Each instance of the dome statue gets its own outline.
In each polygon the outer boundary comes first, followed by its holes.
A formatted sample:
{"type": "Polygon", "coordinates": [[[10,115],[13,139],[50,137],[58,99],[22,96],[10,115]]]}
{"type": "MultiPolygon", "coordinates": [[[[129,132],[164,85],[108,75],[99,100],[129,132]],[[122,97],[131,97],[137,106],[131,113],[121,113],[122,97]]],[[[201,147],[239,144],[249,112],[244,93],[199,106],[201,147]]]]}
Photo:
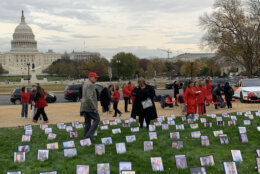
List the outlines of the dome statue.
{"type": "Polygon", "coordinates": [[[14,52],[38,52],[37,47],[37,42],[35,39],[35,37],[31,28],[31,27],[26,24],[24,14],[22,10],[21,22],[15,29],[15,31],[13,35],[13,39],[11,42],[11,51],[14,52]]]}

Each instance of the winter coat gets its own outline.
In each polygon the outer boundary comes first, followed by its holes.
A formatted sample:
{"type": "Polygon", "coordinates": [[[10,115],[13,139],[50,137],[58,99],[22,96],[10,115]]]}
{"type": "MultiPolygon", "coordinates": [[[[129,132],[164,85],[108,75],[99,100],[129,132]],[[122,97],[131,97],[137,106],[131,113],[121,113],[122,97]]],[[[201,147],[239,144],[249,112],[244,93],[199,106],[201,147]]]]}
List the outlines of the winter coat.
{"type": "Polygon", "coordinates": [[[203,87],[198,87],[197,90],[201,92],[197,95],[197,103],[199,104],[203,104],[204,102],[205,96],[204,92],[206,91],[203,91],[203,87]]]}
{"type": "Polygon", "coordinates": [[[105,87],[105,89],[104,87],[100,94],[100,100],[101,106],[108,106],[110,104],[111,96],[109,96],[109,93],[108,88],[105,87]]]}
{"type": "Polygon", "coordinates": [[[129,91],[127,86],[122,89],[124,99],[125,98],[127,98],[131,96],[131,92],[129,91]]]}
{"type": "Polygon", "coordinates": [[[112,98],[118,102],[119,104],[119,101],[120,95],[118,90],[114,90],[112,98]]]}
{"type": "Polygon", "coordinates": [[[129,95],[130,98],[132,92],[134,88],[135,87],[130,84],[129,83],[127,87],[130,93],[130,97],[129,95]]]}
{"type": "Polygon", "coordinates": [[[225,98],[230,99],[232,99],[232,97],[234,94],[234,92],[231,86],[230,85],[226,85],[223,87],[224,95],[225,93],[225,98]]]}
{"type": "Polygon", "coordinates": [[[157,113],[155,105],[153,100],[155,96],[155,90],[149,85],[145,85],[147,86],[143,89],[142,89],[139,87],[134,89],[132,93],[133,96],[134,94],[135,99],[133,103],[132,111],[131,116],[132,118],[136,119],[136,116],[142,116],[149,120],[152,120],[157,118],[157,113]],[[142,102],[148,99],[148,98],[151,99],[153,106],[145,109],[143,109],[143,107],[142,102]]]}
{"type": "Polygon", "coordinates": [[[177,96],[179,93],[179,88],[180,86],[175,83],[174,84],[173,86],[174,90],[174,98],[177,98],[177,96]]]}
{"type": "Polygon", "coordinates": [[[30,94],[27,92],[28,93],[22,92],[21,93],[21,103],[29,103],[30,101],[30,94]]]}
{"type": "Polygon", "coordinates": [[[186,107],[186,113],[190,114],[191,113],[195,113],[196,111],[196,93],[194,89],[192,90],[191,88],[187,88],[185,92],[185,96],[184,94],[185,97],[184,102],[187,106],[186,107]]]}
{"type": "Polygon", "coordinates": [[[81,114],[83,112],[98,112],[98,104],[97,106],[98,96],[97,97],[98,92],[96,90],[95,84],[91,83],[88,79],[84,84],[82,88],[82,97],[80,110],[81,114]]]}
{"type": "Polygon", "coordinates": [[[35,101],[36,105],[35,103],[36,108],[43,108],[47,106],[48,106],[48,105],[45,99],[45,96],[41,96],[41,94],[37,92],[36,94],[35,101]]]}

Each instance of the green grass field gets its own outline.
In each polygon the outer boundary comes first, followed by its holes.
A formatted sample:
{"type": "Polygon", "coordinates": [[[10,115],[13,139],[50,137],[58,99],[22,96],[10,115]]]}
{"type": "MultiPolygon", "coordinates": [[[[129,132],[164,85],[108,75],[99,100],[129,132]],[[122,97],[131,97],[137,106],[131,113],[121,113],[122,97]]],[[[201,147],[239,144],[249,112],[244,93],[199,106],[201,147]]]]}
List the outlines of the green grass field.
{"type": "MultiPolygon", "coordinates": [[[[199,157],[209,155],[214,155],[215,166],[206,167],[209,174],[215,174],[224,173],[223,161],[232,161],[231,149],[240,150],[244,161],[236,164],[239,173],[247,174],[257,173],[256,168],[256,149],[260,149],[260,132],[257,131],[257,126],[260,126],[260,117],[256,117],[254,113],[254,120],[251,120],[252,124],[250,126],[246,126],[248,139],[248,143],[240,143],[238,133],[238,126],[243,126],[243,120],[249,120],[244,116],[237,116],[237,126],[228,126],[227,122],[231,118],[223,118],[226,126],[216,126],[216,119],[207,118],[207,122],[213,122],[213,128],[204,128],[203,124],[198,121],[199,125],[199,129],[191,129],[189,125],[185,122],[185,130],[179,130],[181,138],[184,142],[184,148],[180,149],[173,149],[171,146],[172,139],[168,136],[170,132],[176,131],[175,126],[169,126],[169,130],[164,130],[160,127],[156,127],[156,131],[158,136],[158,140],[153,140],[154,144],[154,149],[149,152],[144,152],[143,142],[149,140],[149,130],[145,128],[140,129],[140,132],[132,133],[129,128],[124,128],[120,125],[114,126],[109,126],[109,130],[101,130],[98,127],[98,136],[94,138],[91,146],[87,147],[81,147],[79,142],[83,137],[83,129],[78,129],[78,138],[70,138],[69,133],[64,130],[59,130],[56,125],[49,125],[57,135],[56,140],[47,140],[47,135],[37,126],[33,126],[33,134],[29,143],[20,142],[25,131],[23,127],[11,128],[0,128],[0,174],[5,173],[9,170],[21,170],[23,174],[36,174],[41,172],[57,170],[59,174],[71,174],[75,173],[77,164],[83,164],[90,165],[90,173],[96,173],[96,163],[110,163],[111,174],[116,174],[119,170],[119,161],[128,161],[132,162],[132,168],[139,174],[154,173],[151,166],[150,157],[162,157],[164,169],[164,171],[159,173],[189,173],[189,169],[177,169],[175,162],[174,155],[186,155],[187,161],[189,167],[200,166],[200,162],[199,157]],[[43,162],[37,160],[38,149],[46,149],[46,143],[59,142],[59,150],[50,150],[49,159],[43,162]],[[31,145],[31,151],[26,153],[26,162],[22,163],[14,163],[14,154],[17,150],[17,145],[31,145]],[[70,140],[74,140],[78,155],[76,157],[66,158],[63,155],[63,146],[62,142],[70,140]],[[106,145],[106,154],[99,156],[95,155],[94,144],[101,144],[101,138],[111,136],[113,141],[113,145],[106,145]],[[115,144],[119,142],[126,142],[125,137],[129,135],[136,135],[137,141],[130,143],[126,143],[126,148],[127,152],[124,154],[117,154],[115,144]],[[201,146],[200,139],[194,138],[190,135],[192,131],[197,131],[200,130],[202,135],[208,135],[210,139],[210,147],[201,146]],[[228,135],[229,145],[221,145],[218,137],[214,137],[213,130],[222,130],[228,135]],[[113,135],[111,130],[115,128],[121,128],[122,134],[113,135]]],[[[182,119],[178,116],[175,120],[176,124],[182,124],[182,119]]],[[[138,123],[132,123],[130,127],[137,127],[138,123]]],[[[237,115],[234,113],[231,115],[237,115]]]]}

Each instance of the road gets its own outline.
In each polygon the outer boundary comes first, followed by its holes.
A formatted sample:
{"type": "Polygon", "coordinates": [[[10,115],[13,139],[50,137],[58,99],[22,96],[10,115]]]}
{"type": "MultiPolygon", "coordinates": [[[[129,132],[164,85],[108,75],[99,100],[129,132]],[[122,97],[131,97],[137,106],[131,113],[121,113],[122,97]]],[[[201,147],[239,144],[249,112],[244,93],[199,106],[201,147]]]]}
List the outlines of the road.
{"type": "MultiPolygon", "coordinates": [[[[11,94],[1,94],[0,97],[0,105],[12,105],[12,103],[10,101],[11,94]]],[[[59,103],[65,103],[70,102],[64,99],[64,94],[62,93],[55,93],[54,91],[55,96],[56,94],[57,100],[56,102],[59,103]]],[[[156,90],[156,95],[162,95],[173,94],[173,90],[159,89],[156,90]]],[[[120,92],[121,93],[120,96],[122,96],[122,93],[120,92]]],[[[180,92],[181,94],[181,91],[180,92]]]]}

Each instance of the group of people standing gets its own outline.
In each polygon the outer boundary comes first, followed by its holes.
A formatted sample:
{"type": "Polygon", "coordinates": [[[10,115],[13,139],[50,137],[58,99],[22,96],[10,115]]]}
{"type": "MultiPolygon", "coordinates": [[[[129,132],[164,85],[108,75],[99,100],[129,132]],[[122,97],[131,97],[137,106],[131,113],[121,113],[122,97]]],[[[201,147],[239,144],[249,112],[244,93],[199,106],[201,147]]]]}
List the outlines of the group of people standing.
{"type": "Polygon", "coordinates": [[[25,87],[25,86],[21,88],[21,102],[22,106],[21,115],[22,118],[28,118],[28,108],[30,103],[30,107],[31,111],[30,116],[33,117],[33,122],[35,122],[36,123],[41,115],[42,115],[44,122],[48,123],[48,118],[45,112],[44,108],[48,105],[45,99],[46,99],[46,94],[45,90],[41,87],[39,83],[36,83],[38,84],[32,86],[31,90],[29,91],[27,87],[25,87]]]}

